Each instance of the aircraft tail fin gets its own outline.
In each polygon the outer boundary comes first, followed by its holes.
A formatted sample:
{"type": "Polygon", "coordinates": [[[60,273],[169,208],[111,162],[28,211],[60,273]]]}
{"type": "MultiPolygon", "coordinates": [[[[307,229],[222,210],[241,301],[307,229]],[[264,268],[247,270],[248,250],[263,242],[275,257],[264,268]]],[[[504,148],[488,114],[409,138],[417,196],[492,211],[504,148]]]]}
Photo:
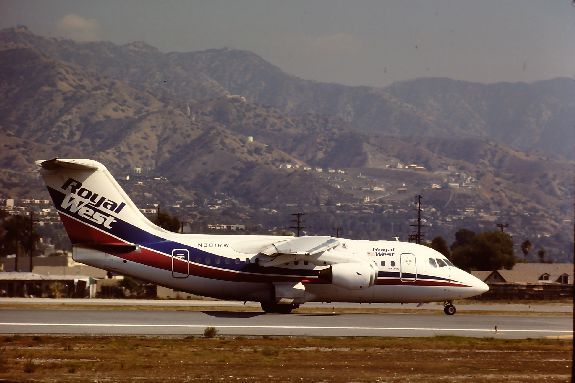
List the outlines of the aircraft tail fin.
{"type": "Polygon", "coordinates": [[[36,161],[54,204],[59,213],[68,235],[73,244],[91,247],[102,247],[106,245],[118,248],[127,243],[140,243],[148,241],[154,241],[157,237],[153,234],[165,231],[156,226],[143,215],[103,164],[93,160],[83,159],[55,159],[43,161],[36,161]]]}

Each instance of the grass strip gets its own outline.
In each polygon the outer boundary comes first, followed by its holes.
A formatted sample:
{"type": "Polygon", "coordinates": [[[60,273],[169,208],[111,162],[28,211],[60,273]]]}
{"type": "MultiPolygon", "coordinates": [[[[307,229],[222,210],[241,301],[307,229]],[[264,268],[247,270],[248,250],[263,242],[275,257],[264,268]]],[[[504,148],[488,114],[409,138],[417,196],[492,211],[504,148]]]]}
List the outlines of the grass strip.
{"type": "Polygon", "coordinates": [[[509,340],[456,337],[411,338],[349,337],[240,337],[218,336],[217,332],[208,336],[168,337],[10,336],[0,337],[0,380],[23,382],[76,382],[95,381],[118,382],[201,382],[224,381],[247,382],[453,382],[565,382],[569,380],[572,362],[572,342],[568,340],[547,340],[543,339],[509,340]]]}

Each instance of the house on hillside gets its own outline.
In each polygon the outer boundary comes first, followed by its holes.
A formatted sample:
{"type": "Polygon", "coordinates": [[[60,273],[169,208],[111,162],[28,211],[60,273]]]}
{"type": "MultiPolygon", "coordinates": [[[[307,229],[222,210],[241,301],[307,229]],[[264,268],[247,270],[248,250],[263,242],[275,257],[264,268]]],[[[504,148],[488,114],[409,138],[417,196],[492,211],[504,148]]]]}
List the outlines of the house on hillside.
{"type": "Polygon", "coordinates": [[[573,297],[574,265],[571,263],[560,263],[556,264],[540,263],[518,263],[510,270],[480,271],[472,271],[472,274],[490,286],[490,291],[480,297],[491,299],[557,299],[573,297]]]}

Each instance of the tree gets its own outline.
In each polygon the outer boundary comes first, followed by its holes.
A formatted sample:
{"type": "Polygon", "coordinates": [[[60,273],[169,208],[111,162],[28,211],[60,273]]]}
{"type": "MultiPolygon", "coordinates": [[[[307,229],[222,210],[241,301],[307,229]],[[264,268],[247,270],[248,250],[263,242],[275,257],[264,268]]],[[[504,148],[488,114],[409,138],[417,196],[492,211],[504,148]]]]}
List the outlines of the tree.
{"type": "Polygon", "coordinates": [[[528,240],[526,240],[521,243],[521,250],[524,256],[525,259],[532,248],[532,245],[530,241],[528,240]]]}
{"type": "MultiPolygon", "coordinates": [[[[495,270],[503,268],[507,269],[511,269],[516,262],[513,249],[513,243],[511,237],[506,233],[498,231],[488,231],[469,237],[465,235],[465,239],[460,236],[460,243],[456,241],[452,247],[452,262],[459,267],[465,270],[495,270]]],[[[465,234],[469,234],[468,230],[465,234]]]]}
{"type": "Polygon", "coordinates": [[[426,244],[429,247],[437,251],[442,254],[447,258],[451,258],[451,252],[449,247],[447,244],[446,240],[441,236],[435,236],[430,243],[426,244]]]}
{"type": "Polygon", "coordinates": [[[17,215],[15,216],[11,216],[5,219],[2,225],[2,235],[0,243],[0,255],[5,256],[11,254],[16,254],[16,260],[15,269],[17,272],[19,268],[18,261],[19,256],[27,253],[31,258],[34,254],[34,251],[39,240],[39,236],[33,228],[32,226],[30,217],[17,215]]]}
{"type": "Polygon", "coordinates": [[[476,235],[473,231],[463,228],[462,228],[455,233],[455,240],[453,244],[451,246],[451,251],[454,251],[457,247],[461,247],[469,245],[475,236],[476,235]]]}
{"type": "Polygon", "coordinates": [[[451,253],[451,261],[458,267],[464,270],[469,271],[472,267],[473,262],[473,258],[475,255],[473,249],[471,245],[464,246],[459,246],[453,249],[451,253]]]}
{"type": "Polygon", "coordinates": [[[538,256],[541,263],[545,263],[545,259],[546,251],[544,248],[540,248],[537,253],[538,256]]]}
{"type": "Polygon", "coordinates": [[[22,252],[23,246],[27,237],[25,233],[28,223],[25,216],[13,216],[5,220],[2,226],[2,241],[0,244],[0,249],[1,255],[17,254],[22,252]]]}
{"type": "Polygon", "coordinates": [[[164,212],[159,211],[153,220],[153,222],[157,225],[167,230],[174,232],[179,232],[181,224],[178,218],[169,214],[164,212]]]}
{"type": "Polygon", "coordinates": [[[463,269],[468,270],[473,262],[472,258],[473,252],[471,244],[475,236],[475,232],[464,228],[462,228],[455,233],[455,240],[451,246],[451,261],[457,266],[463,269]]]}

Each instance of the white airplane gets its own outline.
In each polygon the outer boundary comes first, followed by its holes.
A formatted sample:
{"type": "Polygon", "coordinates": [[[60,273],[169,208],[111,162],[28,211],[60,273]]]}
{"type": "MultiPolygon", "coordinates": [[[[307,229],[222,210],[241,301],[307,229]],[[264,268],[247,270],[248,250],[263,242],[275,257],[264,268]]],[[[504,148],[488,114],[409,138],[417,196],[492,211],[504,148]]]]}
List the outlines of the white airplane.
{"type": "Polygon", "coordinates": [[[323,236],[293,237],[289,236],[180,234],[167,231],[150,222],[140,211],[102,163],[86,159],[54,159],[36,162],[73,246],[73,259],[85,264],[120,274],[128,275],[174,289],[198,295],[222,299],[260,302],[264,312],[288,313],[305,302],[418,303],[439,301],[444,303],[445,314],[452,315],[456,312],[452,300],[478,295],[488,290],[488,286],[480,280],[456,267],[439,252],[424,246],[405,242],[356,240],[323,236]]]}

